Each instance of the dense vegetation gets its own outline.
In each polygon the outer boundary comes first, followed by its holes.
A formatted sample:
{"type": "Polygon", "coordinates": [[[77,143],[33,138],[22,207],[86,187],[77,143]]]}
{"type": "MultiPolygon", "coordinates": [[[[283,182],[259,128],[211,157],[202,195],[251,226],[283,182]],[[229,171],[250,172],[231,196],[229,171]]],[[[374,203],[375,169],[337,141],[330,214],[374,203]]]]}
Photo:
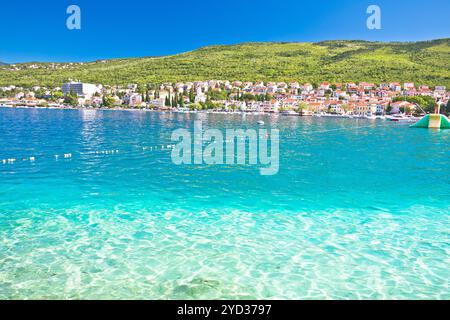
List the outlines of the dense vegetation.
{"type": "Polygon", "coordinates": [[[341,82],[355,82],[368,81],[377,83],[395,81],[401,82],[412,81],[418,84],[450,86],[450,38],[432,41],[409,43],[391,43],[356,41],[329,41],[317,43],[248,43],[226,46],[212,46],[173,56],[122,59],[75,64],[62,69],[63,64],[58,64],[58,69],[51,69],[49,64],[38,64],[40,69],[22,68],[30,64],[19,65],[22,70],[11,71],[4,67],[0,67],[0,85],[38,85],[59,86],[64,81],[70,78],[87,82],[108,84],[147,83],[156,83],[215,79],[251,81],[294,81],[317,83],[322,81],[341,82]]]}

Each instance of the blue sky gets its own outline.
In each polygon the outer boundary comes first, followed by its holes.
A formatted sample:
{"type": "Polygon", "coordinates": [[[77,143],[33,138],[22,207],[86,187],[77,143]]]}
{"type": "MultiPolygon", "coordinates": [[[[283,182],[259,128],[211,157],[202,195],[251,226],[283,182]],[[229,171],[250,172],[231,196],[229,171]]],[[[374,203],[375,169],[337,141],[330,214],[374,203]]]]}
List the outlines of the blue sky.
{"type": "Polygon", "coordinates": [[[0,9],[0,61],[8,62],[41,61],[85,61],[109,58],[165,55],[183,52],[213,44],[229,44],[254,41],[289,41],[310,42],[334,39],[356,39],[390,41],[415,41],[450,37],[450,0],[374,0],[370,1],[352,0],[283,0],[238,0],[216,1],[212,0],[168,1],[142,0],[113,1],[97,0],[65,0],[19,1],[3,0],[0,9]],[[373,3],[381,7],[382,13],[382,30],[369,30],[366,26],[366,8],[373,3]],[[74,4],[81,8],[81,30],[70,30],[66,29],[67,7],[74,4]]]}

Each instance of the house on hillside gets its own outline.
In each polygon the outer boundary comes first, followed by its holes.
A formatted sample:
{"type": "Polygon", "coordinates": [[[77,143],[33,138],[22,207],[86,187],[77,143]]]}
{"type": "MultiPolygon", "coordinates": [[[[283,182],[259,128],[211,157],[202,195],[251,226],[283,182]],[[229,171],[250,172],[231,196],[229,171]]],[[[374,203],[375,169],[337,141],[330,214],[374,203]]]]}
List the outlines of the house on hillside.
{"type": "Polygon", "coordinates": [[[389,85],[392,91],[400,92],[402,88],[401,87],[400,83],[398,82],[391,82],[389,85]]]}
{"type": "Polygon", "coordinates": [[[328,82],[322,82],[319,87],[320,90],[324,90],[325,91],[330,89],[330,83],[328,82]]]}
{"type": "Polygon", "coordinates": [[[415,88],[415,84],[411,82],[406,82],[405,84],[404,82],[403,88],[406,90],[411,90],[415,88]]]}

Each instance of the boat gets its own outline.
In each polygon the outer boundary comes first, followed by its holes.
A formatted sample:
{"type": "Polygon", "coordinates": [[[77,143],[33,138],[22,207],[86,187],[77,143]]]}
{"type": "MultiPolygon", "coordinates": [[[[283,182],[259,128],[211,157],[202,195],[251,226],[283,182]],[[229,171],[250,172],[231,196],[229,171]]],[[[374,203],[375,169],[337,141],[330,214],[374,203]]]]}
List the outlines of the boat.
{"type": "Polygon", "coordinates": [[[287,110],[283,111],[279,114],[286,116],[296,116],[300,115],[296,112],[292,110],[287,110]]]}
{"type": "Polygon", "coordinates": [[[259,126],[260,125],[264,125],[265,124],[264,121],[261,120],[257,122],[259,126]]]}
{"type": "Polygon", "coordinates": [[[323,116],[321,117],[337,118],[346,118],[347,116],[343,114],[336,114],[330,113],[326,113],[321,115],[323,116]]]}
{"type": "Polygon", "coordinates": [[[300,114],[298,115],[303,116],[313,116],[313,112],[312,112],[308,110],[301,110],[300,114]]]}
{"type": "Polygon", "coordinates": [[[372,120],[375,120],[376,118],[377,117],[370,112],[368,112],[364,117],[364,118],[372,120]]]}
{"type": "Polygon", "coordinates": [[[386,116],[386,119],[390,121],[397,122],[411,122],[415,121],[413,117],[409,117],[403,114],[398,114],[394,115],[386,116]]]}

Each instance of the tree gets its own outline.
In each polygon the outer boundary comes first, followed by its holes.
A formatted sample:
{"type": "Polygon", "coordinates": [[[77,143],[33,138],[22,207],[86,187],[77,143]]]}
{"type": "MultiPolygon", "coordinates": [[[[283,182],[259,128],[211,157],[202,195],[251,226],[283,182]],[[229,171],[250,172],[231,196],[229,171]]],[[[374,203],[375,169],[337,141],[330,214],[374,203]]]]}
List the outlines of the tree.
{"type": "Polygon", "coordinates": [[[202,110],[202,108],[203,108],[201,104],[197,103],[191,103],[189,106],[190,109],[193,110],[202,110]]]}
{"type": "Polygon", "coordinates": [[[215,103],[210,100],[209,100],[207,101],[206,102],[206,109],[215,109],[219,107],[219,104],[217,103],[215,103]]]}
{"type": "Polygon", "coordinates": [[[401,107],[400,110],[402,113],[407,114],[411,114],[412,112],[412,111],[411,107],[407,106],[405,107],[401,107]]]}
{"type": "Polygon", "coordinates": [[[447,103],[446,108],[445,106],[445,111],[447,115],[450,115],[450,99],[447,103]]]}
{"type": "Polygon", "coordinates": [[[65,96],[64,100],[64,104],[65,103],[71,106],[78,106],[78,98],[77,94],[71,91],[65,96]]]}
{"type": "Polygon", "coordinates": [[[53,91],[52,94],[51,99],[54,101],[58,100],[64,97],[64,94],[60,91],[53,91]]]}
{"type": "Polygon", "coordinates": [[[177,107],[177,94],[176,92],[173,98],[172,97],[171,106],[173,107],[177,107]]]}
{"type": "Polygon", "coordinates": [[[232,104],[228,106],[229,109],[233,111],[237,110],[239,108],[234,104],[232,104]]]}
{"type": "Polygon", "coordinates": [[[183,95],[180,95],[179,104],[180,108],[184,108],[184,99],[183,95]]]}
{"type": "Polygon", "coordinates": [[[207,100],[215,101],[220,100],[226,100],[227,98],[227,91],[213,90],[208,90],[207,95],[207,100]]]}
{"type": "Polygon", "coordinates": [[[391,105],[388,105],[386,109],[386,113],[389,114],[391,113],[392,109],[393,109],[391,105]]]}
{"type": "Polygon", "coordinates": [[[195,101],[195,96],[194,89],[192,86],[189,92],[189,101],[192,103],[196,102],[195,101]]]}
{"type": "Polygon", "coordinates": [[[350,111],[350,106],[347,104],[342,104],[341,108],[343,109],[345,113],[349,113],[347,112],[350,111]]]}
{"type": "Polygon", "coordinates": [[[102,106],[105,107],[109,107],[113,106],[115,100],[114,99],[112,96],[104,95],[102,101],[102,106]]]}
{"type": "Polygon", "coordinates": [[[301,115],[302,115],[304,110],[307,109],[308,105],[307,104],[302,102],[302,103],[299,104],[297,108],[297,112],[301,115]]]}

